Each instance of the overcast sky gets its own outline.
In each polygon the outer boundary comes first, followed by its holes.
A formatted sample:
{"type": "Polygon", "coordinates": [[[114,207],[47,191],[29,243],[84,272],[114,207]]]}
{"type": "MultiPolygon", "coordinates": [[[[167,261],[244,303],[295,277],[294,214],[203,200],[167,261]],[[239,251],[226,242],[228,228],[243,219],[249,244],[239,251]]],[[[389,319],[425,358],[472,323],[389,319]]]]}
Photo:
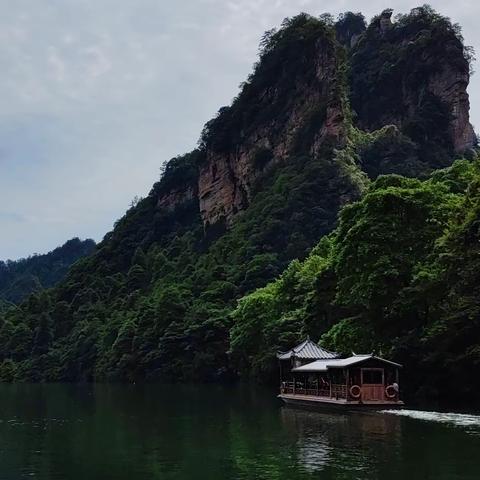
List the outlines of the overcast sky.
{"type": "MultiPolygon", "coordinates": [[[[258,41],[265,30],[280,24],[283,18],[303,11],[315,15],[325,12],[361,11],[369,18],[388,6],[403,14],[420,3],[407,1],[244,0],[0,0],[0,95],[0,259],[15,258],[48,251],[74,236],[99,240],[125,211],[134,196],[145,196],[159,176],[159,167],[165,160],[194,148],[203,124],[213,116],[220,106],[229,104],[250,71],[256,58],[258,41]]],[[[433,7],[462,25],[466,43],[474,46],[480,55],[479,4],[474,0],[430,1],[433,7]]],[[[480,76],[474,76],[469,89],[472,108],[471,115],[474,125],[480,126],[480,76]]]]}

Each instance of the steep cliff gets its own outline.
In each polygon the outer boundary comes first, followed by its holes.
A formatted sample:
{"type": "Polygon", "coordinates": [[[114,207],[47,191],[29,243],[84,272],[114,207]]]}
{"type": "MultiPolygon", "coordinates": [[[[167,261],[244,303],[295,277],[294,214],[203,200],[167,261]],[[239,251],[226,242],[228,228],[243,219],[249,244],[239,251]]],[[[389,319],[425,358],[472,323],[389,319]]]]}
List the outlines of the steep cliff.
{"type": "MultiPolygon", "coordinates": [[[[414,142],[413,156],[419,161],[424,162],[424,170],[446,166],[451,163],[452,155],[465,152],[476,144],[476,137],[469,121],[469,101],[467,91],[471,51],[463,45],[459,27],[451,23],[428,7],[415,8],[407,15],[400,15],[392,22],[392,10],[387,10],[373,19],[366,31],[349,52],[350,66],[351,104],[356,116],[356,122],[360,128],[371,131],[390,124],[396,125],[406,139],[414,142]]],[[[376,173],[392,173],[396,170],[384,164],[386,171],[381,170],[376,173]]],[[[415,175],[420,172],[406,169],[398,173],[415,175]]]]}
{"type": "MultiPolygon", "coordinates": [[[[28,301],[0,316],[0,380],[67,381],[105,379],[133,381],[158,378],[193,379],[218,379],[235,373],[239,366],[230,354],[231,317],[238,298],[266,284],[281,273],[293,259],[304,259],[319,239],[336,229],[339,210],[362,196],[372,179],[386,172],[423,177],[437,167],[450,164],[456,152],[473,145],[474,140],[468,118],[468,54],[455,27],[431,10],[423,7],[392,22],[390,12],[385,12],[367,27],[362,16],[348,12],[336,24],[328,14],[317,18],[304,14],[284,21],[280,29],[267,32],[261,41],[260,60],[230,106],[221,108],[216,117],[205,125],[197,150],[169,161],[148,195],[131,206],[99,245],[94,254],[75,265],[57,288],[30,297],[28,301]]],[[[266,330],[266,339],[255,334],[263,318],[252,314],[240,345],[246,362],[265,346],[290,343],[293,331],[306,312],[300,307],[266,330]]],[[[280,316],[282,305],[274,303],[268,314],[280,316]]],[[[285,295],[284,302],[298,304],[298,297],[285,295]]]]}
{"type": "Polygon", "coordinates": [[[200,167],[199,184],[200,211],[206,227],[219,221],[231,224],[234,215],[249,205],[255,185],[273,164],[288,162],[288,158],[302,153],[318,157],[325,142],[339,148],[344,144],[346,135],[342,72],[343,60],[331,31],[297,17],[288,28],[265,37],[260,62],[239,96],[232,106],[222,109],[216,119],[207,126],[204,133],[205,161],[200,167]]]}
{"type": "Polygon", "coordinates": [[[348,90],[353,111],[353,122],[358,128],[372,132],[390,124],[398,128],[388,130],[388,139],[380,138],[363,152],[362,168],[372,177],[387,173],[399,173],[411,176],[426,175],[434,168],[447,166],[455,155],[471,149],[476,143],[476,137],[469,120],[469,104],[468,93],[470,50],[464,46],[458,28],[426,6],[412,10],[408,15],[400,15],[392,22],[392,10],[387,10],[373,19],[367,29],[363,16],[349,12],[341,16],[335,25],[335,30],[305,22],[305,16],[300,16],[290,21],[288,29],[268,32],[263,39],[260,61],[231,106],[221,108],[217,116],[205,126],[201,141],[202,161],[198,162],[197,185],[180,186],[160,198],[158,205],[169,208],[186,198],[191,199],[198,194],[199,209],[205,228],[218,224],[230,226],[236,214],[246,209],[250,203],[256,186],[275,164],[283,163],[300,154],[319,156],[325,145],[341,148],[345,146],[350,122],[350,112],[345,98],[348,90]],[[349,71],[348,78],[344,75],[346,67],[349,71]]]}

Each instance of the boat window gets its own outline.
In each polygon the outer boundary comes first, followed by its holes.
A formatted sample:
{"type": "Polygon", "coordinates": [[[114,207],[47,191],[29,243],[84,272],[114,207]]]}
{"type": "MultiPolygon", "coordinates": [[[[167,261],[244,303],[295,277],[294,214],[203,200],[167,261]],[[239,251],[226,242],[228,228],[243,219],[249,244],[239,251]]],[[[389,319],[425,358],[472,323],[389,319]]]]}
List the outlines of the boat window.
{"type": "Polygon", "coordinates": [[[381,384],[383,383],[382,372],[381,370],[363,370],[363,383],[366,384],[381,384]]]}

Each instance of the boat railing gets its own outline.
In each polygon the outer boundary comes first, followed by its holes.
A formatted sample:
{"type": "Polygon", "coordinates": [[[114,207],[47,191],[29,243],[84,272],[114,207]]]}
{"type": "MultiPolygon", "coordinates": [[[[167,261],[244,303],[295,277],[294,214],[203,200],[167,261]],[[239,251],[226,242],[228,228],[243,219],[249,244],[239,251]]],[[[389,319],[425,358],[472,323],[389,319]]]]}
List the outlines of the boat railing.
{"type": "Polygon", "coordinates": [[[347,398],[347,386],[342,384],[332,384],[331,387],[323,385],[321,387],[316,385],[306,385],[298,381],[294,386],[294,382],[282,382],[281,387],[281,393],[284,394],[298,395],[322,397],[330,398],[343,399],[347,398]]]}
{"type": "Polygon", "coordinates": [[[332,395],[330,395],[334,398],[338,398],[345,399],[347,398],[347,386],[343,384],[332,384],[332,395]]]}

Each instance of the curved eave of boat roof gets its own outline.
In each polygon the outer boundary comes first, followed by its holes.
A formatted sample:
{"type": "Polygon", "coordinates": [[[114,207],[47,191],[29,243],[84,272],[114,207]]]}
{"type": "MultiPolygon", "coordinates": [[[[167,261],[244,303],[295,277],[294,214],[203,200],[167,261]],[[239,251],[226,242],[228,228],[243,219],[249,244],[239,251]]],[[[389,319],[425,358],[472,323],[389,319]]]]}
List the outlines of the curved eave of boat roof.
{"type": "Polygon", "coordinates": [[[318,360],[296,368],[291,370],[295,372],[325,372],[330,369],[343,368],[359,364],[371,359],[394,366],[398,368],[402,368],[402,365],[370,354],[371,355],[353,355],[353,356],[341,359],[339,358],[327,360],[318,360]]]}
{"type": "Polygon", "coordinates": [[[339,357],[339,354],[335,352],[331,352],[319,346],[307,338],[307,339],[292,349],[286,352],[278,352],[277,357],[281,360],[287,360],[293,357],[300,359],[309,359],[313,360],[326,359],[334,359],[339,357]]]}

